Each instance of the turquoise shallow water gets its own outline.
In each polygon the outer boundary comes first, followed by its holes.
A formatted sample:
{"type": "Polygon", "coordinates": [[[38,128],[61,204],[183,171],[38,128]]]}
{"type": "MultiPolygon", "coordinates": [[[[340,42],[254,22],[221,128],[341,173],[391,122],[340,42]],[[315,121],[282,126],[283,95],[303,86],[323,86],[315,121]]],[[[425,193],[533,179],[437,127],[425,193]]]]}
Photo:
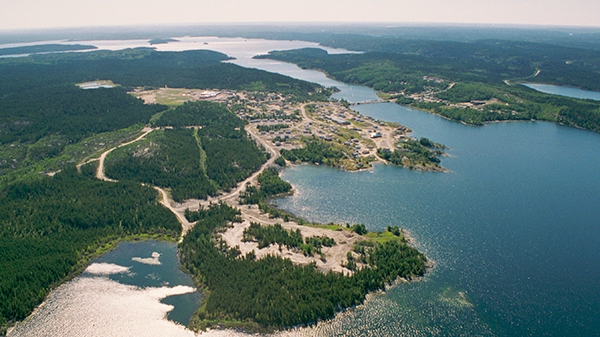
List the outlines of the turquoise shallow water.
{"type": "Polygon", "coordinates": [[[480,127],[472,127],[448,121],[436,116],[391,104],[359,105],[360,113],[376,118],[399,122],[412,128],[416,136],[425,136],[450,147],[449,156],[442,159],[442,165],[450,169],[452,173],[426,173],[380,165],[371,172],[352,173],[324,167],[298,166],[286,170],[283,177],[294,185],[297,194],[278,202],[281,207],[309,219],[322,222],[361,222],[374,231],[390,225],[397,225],[410,231],[418,246],[437,264],[422,282],[399,286],[355,313],[346,326],[348,335],[370,335],[387,336],[389,332],[405,335],[593,336],[600,335],[600,178],[597,171],[600,166],[600,134],[539,122],[498,123],[480,127]]]}

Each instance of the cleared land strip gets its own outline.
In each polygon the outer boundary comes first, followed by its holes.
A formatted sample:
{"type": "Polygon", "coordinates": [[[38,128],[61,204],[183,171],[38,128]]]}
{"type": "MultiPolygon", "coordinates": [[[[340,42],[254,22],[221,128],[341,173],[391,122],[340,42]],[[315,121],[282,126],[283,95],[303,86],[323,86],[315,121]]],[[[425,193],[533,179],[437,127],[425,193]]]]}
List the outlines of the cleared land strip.
{"type": "MultiPolygon", "coordinates": [[[[200,200],[191,199],[181,204],[177,204],[170,198],[165,190],[157,186],[142,184],[151,187],[158,191],[162,196],[160,203],[172,212],[176,217],[182,226],[182,237],[194,226],[195,222],[189,222],[184,215],[186,208],[194,209],[198,208],[200,200]]],[[[250,135],[264,146],[271,154],[271,158],[266,162],[255,172],[249,177],[240,183],[234,190],[227,194],[213,198],[209,198],[206,203],[223,201],[227,201],[233,199],[238,196],[240,192],[244,189],[247,183],[255,181],[260,173],[277,159],[279,153],[270,144],[259,137],[251,130],[246,130],[250,135]]],[[[149,134],[158,128],[145,127],[141,135],[135,139],[118,145],[107,150],[100,155],[100,157],[91,159],[78,165],[78,167],[87,163],[95,161],[99,162],[95,175],[97,179],[109,182],[116,182],[118,181],[110,178],[105,175],[104,164],[106,157],[113,151],[118,148],[132,144],[145,138],[149,134]]]]}
{"type": "MultiPolygon", "coordinates": [[[[99,161],[98,167],[95,175],[97,179],[109,182],[117,182],[117,180],[106,177],[104,170],[104,163],[108,154],[118,148],[129,145],[144,139],[148,134],[158,129],[147,127],[142,130],[143,134],[133,140],[126,142],[107,150],[101,154],[99,158],[95,158],[87,161],[77,166],[94,161],[99,161]]],[[[159,192],[162,197],[160,203],[172,212],[176,217],[182,226],[182,237],[195,224],[188,221],[183,214],[171,206],[171,200],[165,190],[159,187],[145,184],[141,184],[145,186],[150,186],[159,192]]]]}
{"type": "MultiPolygon", "coordinates": [[[[294,222],[284,222],[269,218],[268,214],[262,214],[256,206],[239,205],[239,198],[240,192],[245,189],[247,184],[257,185],[257,177],[280,156],[279,151],[268,141],[262,138],[248,124],[246,132],[269,152],[272,156],[259,169],[229,192],[215,197],[210,197],[205,200],[191,199],[181,203],[174,202],[169,196],[166,190],[157,186],[142,184],[153,188],[161,194],[160,203],[174,214],[182,226],[182,238],[196,223],[188,221],[184,214],[186,209],[197,210],[201,205],[206,207],[213,203],[222,201],[242,212],[243,223],[234,225],[223,234],[223,239],[232,247],[238,246],[244,254],[253,250],[259,258],[269,254],[282,256],[298,264],[304,264],[315,263],[319,269],[325,272],[330,270],[347,274],[353,274],[351,270],[345,268],[344,263],[347,257],[347,253],[352,251],[355,243],[368,238],[352,232],[340,229],[336,231],[324,228],[304,226],[294,222]],[[255,242],[242,242],[243,230],[249,226],[250,222],[256,222],[266,225],[273,225],[279,223],[287,230],[295,230],[299,229],[304,237],[315,236],[326,236],[332,238],[336,241],[336,246],[323,248],[324,258],[317,256],[305,256],[301,251],[284,248],[280,250],[274,245],[260,249],[255,242]]],[[[142,130],[143,134],[133,140],[118,145],[102,153],[99,158],[89,159],[86,163],[98,160],[99,164],[96,173],[96,178],[104,181],[113,182],[118,182],[106,176],[104,170],[104,162],[108,154],[120,147],[126,146],[142,140],[150,133],[158,128],[147,127],[142,130]]],[[[306,114],[302,105],[302,110],[306,120],[311,120],[306,114]]]]}

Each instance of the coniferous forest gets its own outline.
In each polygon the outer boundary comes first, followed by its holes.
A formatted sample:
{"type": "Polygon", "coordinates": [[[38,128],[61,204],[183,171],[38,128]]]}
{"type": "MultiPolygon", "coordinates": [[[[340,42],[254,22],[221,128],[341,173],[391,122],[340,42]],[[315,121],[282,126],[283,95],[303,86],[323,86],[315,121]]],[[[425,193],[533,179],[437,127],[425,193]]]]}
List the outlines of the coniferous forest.
{"type": "Polygon", "coordinates": [[[0,304],[0,324],[23,319],[44,299],[50,289],[69,275],[83,268],[91,255],[105,244],[131,235],[142,234],[160,234],[175,238],[181,234],[181,226],[174,216],[157,201],[157,192],[151,188],[128,182],[108,183],[78,172],[73,167],[55,175],[34,181],[14,183],[0,192],[0,304]]]}
{"type": "Polygon", "coordinates": [[[145,140],[113,151],[109,156],[106,163],[107,176],[119,180],[137,181],[171,189],[172,198],[178,202],[192,198],[204,199],[210,195],[214,195],[220,190],[228,190],[255,171],[267,160],[266,156],[246,134],[243,128],[246,123],[222,105],[209,102],[195,102],[185,104],[163,114],[156,124],[162,126],[174,126],[174,129],[155,131],[145,140]]]}
{"type": "Polygon", "coordinates": [[[316,36],[307,39],[316,40],[324,45],[366,51],[360,54],[329,54],[324,50],[312,48],[287,51],[275,51],[258,58],[269,58],[297,64],[303,68],[324,70],[330,77],[343,82],[365,85],[387,94],[399,104],[404,104],[469,124],[478,125],[492,121],[537,119],[550,121],[600,132],[600,103],[596,101],[554,96],[536,91],[519,84],[530,82],[572,86],[593,90],[600,90],[597,79],[600,72],[600,52],[578,48],[565,48],[545,44],[505,41],[452,42],[448,41],[408,41],[400,39],[351,36],[322,37],[316,36]],[[480,107],[466,106],[457,106],[456,103],[469,103],[473,101],[489,101],[480,107]],[[421,97],[417,100],[413,99],[415,94],[421,97]]]}
{"type": "MultiPolygon", "coordinates": [[[[137,123],[146,124],[155,113],[166,110],[166,106],[145,104],[140,100],[128,95],[127,91],[136,87],[157,88],[165,86],[183,88],[211,88],[237,90],[258,85],[266,91],[276,91],[290,96],[292,100],[327,99],[330,92],[316,84],[294,79],[281,75],[220,62],[229,58],[225,54],[209,51],[159,52],[146,48],[115,51],[35,55],[29,57],[0,59],[0,187],[25,176],[33,177],[39,171],[55,171],[84,159],[91,154],[90,148],[82,148],[80,141],[127,128],[137,123]],[[112,80],[118,87],[107,89],[82,90],[75,84],[99,79],[112,80]]],[[[98,148],[106,145],[106,141],[98,141],[98,148]]]]}
{"type": "Polygon", "coordinates": [[[369,291],[383,289],[385,285],[401,277],[409,278],[424,274],[426,265],[424,256],[416,250],[397,240],[376,244],[367,258],[367,265],[350,276],[332,272],[322,273],[313,265],[303,266],[295,265],[288,259],[271,256],[258,260],[250,253],[242,257],[237,249],[228,247],[222,242],[215,242],[214,231],[224,228],[228,223],[241,221],[238,211],[224,204],[218,204],[198,212],[198,222],[180,244],[182,264],[191,274],[197,283],[208,288],[208,295],[192,321],[194,327],[203,328],[215,325],[237,327],[252,330],[267,330],[315,322],[332,316],[341,309],[362,303],[369,291]]]}
{"type": "MultiPolygon", "coordinates": [[[[296,101],[326,99],[330,92],[317,85],[283,76],[223,63],[225,55],[209,51],[159,52],[149,49],[131,49],[117,52],[99,51],[82,54],[59,54],[0,60],[0,304],[0,333],[9,324],[27,317],[52,288],[81,271],[90,259],[114,246],[116,241],[137,237],[164,237],[175,239],[181,234],[181,225],[169,210],[159,204],[157,191],[141,183],[167,188],[175,201],[206,197],[232,188],[258,169],[270,156],[248,137],[244,129],[246,123],[222,105],[205,102],[188,103],[172,109],[162,105],[146,104],[126,93],[134,87],[156,88],[165,86],[195,88],[241,89],[259,87],[266,91],[276,91],[296,101]],[[119,182],[106,182],[94,178],[95,162],[76,168],[77,164],[138,135],[144,124],[158,128],[139,141],[116,149],[107,156],[105,174],[119,182]],[[99,79],[113,80],[117,87],[86,90],[79,88],[75,84],[99,79]]],[[[382,288],[399,277],[412,277],[424,274],[426,259],[422,254],[398,240],[375,244],[363,259],[364,268],[354,268],[353,275],[320,272],[314,265],[300,266],[280,257],[268,257],[257,261],[252,253],[241,257],[237,249],[227,247],[213,235],[232,221],[240,221],[239,212],[223,203],[190,214],[199,222],[185,237],[180,246],[182,263],[200,286],[208,291],[195,318],[196,327],[228,324],[253,330],[268,330],[313,322],[330,317],[340,310],[363,302],[367,292],[382,288]]],[[[306,151],[289,152],[291,159],[325,163],[343,158],[345,154],[315,141],[308,142],[306,151]]],[[[268,169],[259,178],[260,188],[254,196],[262,204],[268,196],[290,192],[291,186],[279,178],[276,170],[268,169]]],[[[309,255],[336,243],[327,237],[312,237],[293,244],[309,255]]],[[[247,234],[254,239],[271,231],[271,227],[247,234]]],[[[289,233],[280,231],[274,235],[283,237],[289,233]]]]}
{"type": "Polygon", "coordinates": [[[286,159],[293,162],[299,161],[300,162],[306,162],[314,164],[323,164],[335,167],[339,165],[339,160],[347,157],[347,155],[341,150],[322,140],[313,137],[304,139],[305,147],[296,149],[288,150],[285,149],[281,150],[281,155],[286,159]]]}
{"type": "MultiPolygon", "coordinates": [[[[169,211],[159,204],[157,191],[139,184],[140,177],[171,187],[177,200],[214,193],[219,189],[228,189],[254,171],[267,157],[243,132],[244,123],[225,109],[212,105],[202,107],[206,112],[201,119],[191,124],[207,126],[201,129],[177,128],[190,124],[182,123],[173,130],[157,131],[149,136],[154,161],[130,164],[129,169],[144,169],[144,174],[126,171],[120,172],[124,179],[116,184],[100,181],[93,177],[94,164],[86,164],[76,171],[76,164],[122,142],[135,138],[144,124],[148,124],[152,116],[167,110],[166,106],[145,103],[126,93],[134,87],[158,88],[166,85],[174,87],[239,89],[259,83],[268,90],[279,90],[300,100],[323,90],[317,85],[283,76],[219,62],[228,58],[220,53],[204,51],[162,53],[149,49],[131,49],[117,52],[103,51],[68,54],[53,54],[0,59],[0,304],[0,333],[12,322],[24,319],[54,286],[80,271],[94,254],[110,248],[115,241],[134,236],[160,235],[175,238],[181,234],[181,225],[169,211]],[[99,79],[113,80],[117,87],[86,90],[79,88],[75,84],[99,79]],[[173,184],[163,172],[156,172],[160,165],[169,166],[180,179],[173,184]],[[188,158],[184,156],[189,149],[195,155],[188,158]],[[197,175],[207,179],[191,179],[197,175]]],[[[190,105],[163,115],[166,119],[196,108],[190,105]]]]}

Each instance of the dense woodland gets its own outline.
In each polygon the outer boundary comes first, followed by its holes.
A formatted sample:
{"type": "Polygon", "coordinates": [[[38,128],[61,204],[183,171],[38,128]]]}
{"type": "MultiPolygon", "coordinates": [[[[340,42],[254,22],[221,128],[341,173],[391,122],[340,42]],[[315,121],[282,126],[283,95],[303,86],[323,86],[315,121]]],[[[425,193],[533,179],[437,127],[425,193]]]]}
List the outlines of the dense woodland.
{"type": "Polygon", "coordinates": [[[310,48],[291,51],[277,51],[259,57],[276,59],[295,63],[304,68],[320,69],[336,80],[369,86],[379,91],[395,94],[399,104],[406,104],[466,123],[478,125],[485,122],[501,120],[524,120],[535,119],[552,121],[567,125],[600,131],[600,102],[563,97],[541,93],[514,83],[530,82],[575,86],[586,89],[600,90],[600,51],[561,47],[532,43],[504,41],[483,41],[467,43],[447,41],[409,41],[360,37],[346,38],[342,37],[336,40],[326,40],[325,45],[368,51],[362,54],[341,54],[329,55],[324,50],[310,48]],[[449,103],[467,102],[496,99],[497,104],[487,104],[482,109],[449,106],[449,103]],[[429,94],[448,103],[418,102],[407,96],[415,93],[429,94]],[[450,82],[456,84],[450,89],[450,82]]]}
{"type": "Polygon", "coordinates": [[[108,156],[105,165],[105,172],[107,176],[120,181],[135,181],[171,189],[171,194],[174,200],[179,201],[192,198],[204,199],[209,195],[214,195],[219,187],[208,178],[201,162],[200,151],[194,137],[194,129],[178,129],[176,130],[166,130],[154,131],[146,140],[134,143],[130,146],[117,149],[108,156]]]}
{"type": "Polygon", "coordinates": [[[48,177],[38,180],[14,184],[0,191],[0,304],[0,329],[7,322],[24,319],[43,300],[50,289],[72,273],[84,267],[87,260],[102,244],[135,234],[161,234],[176,238],[181,234],[181,226],[174,216],[157,201],[157,192],[151,188],[128,182],[109,183],[98,180],[89,175],[79,173],[73,168],[64,170],[52,178],[48,177]]]}
{"type": "Polygon", "coordinates": [[[259,204],[266,202],[267,199],[273,196],[288,193],[292,190],[291,184],[283,180],[279,177],[279,173],[275,168],[271,167],[266,169],[258,175],[257,179],[260,187],[256,187],[251,185],[246,186],[246,190],[240,194],[240,204],[259,204]]]}
{"type": "MultiPolygon", "coordinates": [[[[273,197],[287,194],[292,192],[292,185],[283,180],[279,176],[279,171],[273,167],[269,167],[259,174],[257,178],[259,185],[258,187],[247,184],[245,190],[241,192],[239,201],[241,205],[258,205],[259,209],[264,213],[268,213],[270,218],[281,218],[285,221],[295,218],[293,215],[274,206],[270,202],[273,197]]],[[[285,166],[285,161],[282,157],[278,157],[275,163],[281,167],[285,166]]]]}
{"type": "MultiPolygon", "coordinates": [[[[106,183],[93,178],[93,164],[84,165],[79,174],[74,167],[76,163],[105,149],[137,136],[143,125],[168,108],[160,105],[148,105],[126,93],[133,87],[157,88],[165,86],[199,88],[242,89],[246,87],[258,87],[281,92],[298,100],[310,97],[327,97],[328,92],[317,85],[262,71],[220,62],[228,58],[223,54],[206,51],[161,53],[148,49],[133,49],[116,52],[100,51],[86,53],[37,55],[29,57],[0,59],[0,304],[0,333],[6,328],[6,324],[25,318],[44,298],[51,288],[83,268],[86,262],[106,244],[134,235],[157,234],[178,237],[181,231],[180,224],[170,212],[159,204],[156,191],[139,183],[141,177],[157,184],[162,179],[165,186],[178,185],[171,190],[178,200],[193,195],[214,193],[218,189],[229,189],[266,161],[266,156],[243,132],[244,123],[222,107],[205,105],[200,109],[207,112],[191,124],[203,129],[188,129],[177,127],[173,130],[155,131],[149,135],[149,154],[156,154],[155,160],[130,165],[119,183],[106,183]],[[100,79],[112,80],[119,85],[115,88],[86,90],[78,88],[75,84],[100,79]],[[61,171],[52,178],[41,174],[50,170],[61,171]],[[163,170],[169,166],[169,175],[179,178],[171,181],[163,170]]],[[[178,110],[171,110],[161,115],[173,123],[196,106],[187,105],[178,110]]],[[[125,153],[128,147],[115,151],[116,158],[125,153]]],[[[190,125],[183,121],[178,126],[190,125]]]]}
{"type": "MultiPolygon", "coordinates": [[[[0,59],[0,187],[23,177],[34,178],[39,171],[55,171],[85,158],[84,153],[91,154],[88,149],[77,146],[82,140],[96,137],[104,133],[116,132],[136,124],[146,124],[155,113],[168,109],[160,105],[146,105],[141,101],[127,94],[127,90],[137,87],[156,88],[167,86],[172,87],[238,89],[259,87],[267,91],[277,91],[289,96],[291,100],[318,99],[327,99],[330,92],[315,84],[254,69],[248,69],[220,61],[228,59],[226,55],[211,51],[159,52],[146,48],[117,51],[97,51],[85,53],[73,53],[34,55],[29,57],[0,59]],[[111,80],[119,86],[114,88],[86,90],[78,88],[75,84],[99,79],[111,80]],[[77,151],[69,151],[69,147],[77,147],[77,151]]],[[[106,146],[106,141],[97,141],[98,146],[106,146]]]]}
{"type": "Polygon", "coordinates": [[[65,166],[69,166],[91,154],[92,146],[84,147],[77,144],[89,143],[106,144],[106,139],[90,142],[90,138],[124,129],[136,124],[148,122],[151,116],[167,108],[159,105],[148,105],[126,93],[123,88],[83,90],[71,84],[67,85],[56,85],[38,88],[31,90],[0,94],[0,187],[8,182],[25,177],[33,171],[58,170],[65,166]]]}
{"type": "MultiPolygon", "coordinates": [[[[172,214],[158,203],[157,192],[139,182],[170,188],[173,199],[202,198],[233,187],[257,169],[268,157],[244,132],[244,122],[223,106],[207,102],[188,103],[174,109],[159,105],[145,105],[125,92],[134,87],[157,88],[163,86],[197,88],[244,89],[281,92],[294,100],[327,99],[330,92],[317,85],[274,74],[224,63],[225,55],[209,51],[161,52],[142,48],[115,52],[101,51],[79,54],[39,55],[25,58],[0,60],[0,167],[5,175],[18,171],[17,179],[4,179],[0,187],[0,326],[26,317],[51,288],[83,268],[86,261],[104,245],[132,235],[158,234],[176,238],[181,232],[180,225],[172,214]],[[153,131],[143,140],[113,151],[106,161],[106,174],[120,182],[110,183],[93,179],[93,164],[84,165],[79,173],[73,166],[75,159],[64,154],[70,147],[102,134],[114,133],[113,140],[132,138],[136,129],[122,132],[126,128],[151,122],[154,126],[171,127],[153,131]],[[98,79],[111,80],[120,86],[110,89],[82,90],[75,84],[98,79]],[[66,155],[58,174],[49,178],[40,174],[46,163],[66,155]]],[[[319,272],[314,265],[298,266],[279,256],[256,260],[252,253],[245,256],[215,240],[214,233],[232,221],[239,221],[239,212],[223,204],[185,214],[198,222],[180,244],[182,262],[198,283],[208,289],[206,300],[195,318],[199,327],[220,324],[241,324],[247,328],[271,329],[314,322],[331,316],[341,309],[361,303],[369,291],[380,289],[398,277],[411,277],[424,274],[426,258],[400,240],[389,240],[373,243],[361,258],[365,268],[357,269],[352,276],[319,272]]],[[[343,151],[317,139],[306,140],[306,148],[281,153],[288,159],[336,166],[347,156],[343,151]]],[[[268,169],[259,178],[260,188],[247,195],[262,202],[269,196],[289,192],[292,187],[279,178],[276,170],[268,169]]],[[[247,234],[249,239],[279,244],[281,237],[299,234],[260,226],[247,234]]],[[[308,255],[318,252],[321,247],[335,244],[329,238],[303,238],[298,247],[308,255]]],[[[354,231],[367,234],[365,226],[355,226],[354,231]]]]}
{"type": "MultiPolygon", "coordinates": [[[[339,63],[336,72],[342,69],[356,68],[351,64],[355,61],[361,62],[370,59],[389,60],[395,63],[406,62],[407,66],[401,70],[412,73],[416,70],[428,72],[427,76],[447,76],[450,80],[463,82],[478,79],[474,82],[499,83],[506,79],[518,79],[531,78],[540,69],[540,74],[534,78],[540,82],[579,87],[586,89],[600,91],[600,83],[596,80],[600,74],[600,49],[588,49],[589,43],[583,43],[575,47],[570,47],[538,42],[508,40],[499,38],[484,38],[468,41],[452,41],[447,36],[445,41],[424,38],[410,40],[397,37],[350,34],[309,34],[305,40],[318,42],[326,46],[365,52],[362,57],[358,55],[340,54],[338,61],[351,62],[348,68],[343,63],[339,63]]],[[[328,70],[330,61],[326,61],[327,67],[320,68],[328,70]]]]}
{"type": "Polygon", "coordinates": [[[416,140],[408,139],[397,144],[397,148],[393,151],[386,149],[379,149],[377,153],[379,157],[395,165],[410,168],[424,168],[433,166],[441,169],[439,156],[443,153],[440,149],[444,146],[433,142],[427,138],[423,138],[416,140]]]}
{"type": "Polygon", "coordinates": [[[137,181],[171,189],[171,195],[176,202],[192,198],[204,199],[210,195],[214,195],[220,190],[227,190],[234,187],[262,165],[267,159],[267,155],[247,136],[243,127],[246,123],[222,105],[209,102],[196,102],[185,104],[166,112],[156,121],[157,125],[174,127],[174,129],[155,131],[144,140],[113,151],[106,159],[106,176],[119,180],[137,181]]]}
{"type": "Polygon", "coordinates": [[[283,158],[292,162],[306,162],[314,164],[323,164],[335,167],[340,166],[340,160],[348,157],[347,154],[340,149],[325,141],[313,137],[304,139],[305,147],[290,150],[282,149],[280,152],[283,158]]]}
{"type": "Polygon", "coordinates": [[[17,55],[38,53],[59,52],[69,51],[86,50],[93,50],[98,48],[91,45],[86,45],[74,44],[70,45],[58,44],[46,44],[42,45],[26,46],[18,47],[0,48],[0,55],[17,55]]]}
{"type": "Polygon", "coordinates": [[[258,223],[252,222],[249,227],[244,230],[243,235],[243,241],[246,242],[250,241],[257,242],[259,250],[272,245],[278,245],[280,249],[284,246],[290,249],[297,249],[302,251],[305,256],[312,256],[316,253],[321,254],[321,247],[331,247],[337,244],[335,240],[326,236],[303,237],[300,230],[286,230],[279,223],[272,226],[263,226],[258,223]]]}
{"type": "MultiPolygon", "coordinates": [[[[84,90],[72,85],[57,85],[33,92],[19,92],[0,96],[0,144],[4,144],[16,142],[23,143],[34,143],[44,137],[60,135],[65,138],[65,142],[71,143],[76,142],[88,135],[121,129],[140,122],[147,122],[154,113],[167,109],[160,105],[146,105],[140,100],[126,93],[123,88],[84,90]]],[[[52,150],[60,152],[60,148],[52,150]]]]}
{"type": "Polygon", "coordinates": [[[421,253],[397,240],[391,240],[374,246],[368,258],[366,267],[349,276],[331,272],[325,274],[317,270],[314,265],[302,266],[294,265],[290,260],[272,256],[257,260],[251,253],[241,257],[238,249],[228,247],[222,242],[215,244],[214,232],[226,226],[233,221],[241,221],[238,211],[224,204],[219,204],[199,211],[199,222],[184,238],[180,248],[183,266],[192,274],[199,286],[205,286],[208,291],[202,306],[194,317],[192,325],[201,329],[208,326],[237,327],[254,330],[269,330],[314,322],[320,319],[329,318],[341,309],[362,303],[368,292],[382,288],[399,277],[413,277],[424,273],[426,259],[421,253]]]}
{"type": "Polygon", "coordinates": [[[158,88],[166,86],[176,88],[211,88],[239,90],[259,85],[266,91],[273,91],[285,94],[297,95],[297,99],[312,97],[324,90],[319,85],[260,70],[245,68],[229,63],[221,63],[229,58],[221,53],[203,50],[176,52],[158,52],[148,48],[137,48],[118,51],[98,51],[86,53],[75,53],[34,55],[24,58],[0,60],[0,92],[7,93],[32,89],[39,86],[50,86],[58,83],[65,84],[72,84],[100,79],[108,79],[129,89],[136,87],[158,88]]]}

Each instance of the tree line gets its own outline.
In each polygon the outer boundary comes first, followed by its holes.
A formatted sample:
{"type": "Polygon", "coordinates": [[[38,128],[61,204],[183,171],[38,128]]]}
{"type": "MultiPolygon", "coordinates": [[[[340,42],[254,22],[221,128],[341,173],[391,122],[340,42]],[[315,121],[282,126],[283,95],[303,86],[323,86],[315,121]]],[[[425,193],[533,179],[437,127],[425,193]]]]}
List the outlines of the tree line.
{"type": "Polygon", "coordinates": [[[6,323],[22,320],[43,300],[51,288],[82,267],[89,254],[93,254],[104,243],[135,234],[161,234],[177,238],[181,232],[181,226],[174,216],[158,203],[157,192],[151,188],[128,182],[110,183],[100,181],[88,175],[79,174],[74,167],[62,171],[54,176],[32,181],[16,183],[0,191],[0,304],[0,327],[4,327],[6,323]]]}
{"type": "Polygon", "coordinates": [[[171,189],[172,198],[178,202],[192,198],[204,199],[215,194],[220,190],[229,190],[254,172],[267,160],[267,156],[246,134],[243,128],[246,123],[221,104],[201,101],[182,105],[166,112],[156,121],[156,125],[165,126],[170,125],[176,128],[152,132],[145,140],[115,150],[106,159],[106,175],[114,179],[136,181],[171,189]]]}
{"type": "Polygon", "coordinates": [[[315,322],[319,319],[329,318],[341,309],[362,303],[368,292],[382,288],[399,277],[413,277],[424,273],[426,259],[421,253],[402,243],[395,241],[377,244],[370,255],[367,266],[350,276],[332,272],[322,273],[313,264],[306,266],[294,265],[290,260],[270,255],[258,261],[252,253],[242,256],[236,248],[229,248],[221,241],[215,241],[213,233],[233,221],[240,221],[238,211],[224,204],[218,204],[206,209],[201,209],[198,216],[199,220],[195,227],[188,233],[180,245],[182,264],[192,275],[199,286],[205,286],[208,290],[203,305],[194,316],[192,325],[197,328],[219,325],[223,326],[240,327],[251,330],[270,330],[315,322]]]}
{"type": "Polygon", "coordinates": [[[244,230],[243,235],[243,241],[246,242],[250,241],[257,242],[259,250],[260,249],[276,244],[280,247],[285,246],[289,249],[298,249],[302,251],[305,256],[313,256],[315,253],[322,254],[321,247],[331,247],[336,244],[335,240],[326,236],[303,237],[301,233],[300,229],[292,230],[286,230],[279,223],[272,226],[263,226],[258,223],[252,222],[249,227],[244,230]]]}
{"type": "Polygon", "coordinates": [[[338,166],[341,159],[347,158],[346,154],[341,150],[330,144],[314,137],[303,139],[305,145],[304,147],[290,150],[282,149],[280,152],[282,157],[292,162],[306,162],[314,164],[323,164],[336,167],[338,166]]]}
{"type": "Polygon", "coordinates": [[[596,51],[522,42],[502,41],[481,41],[468,43],[445,41],[411,41],[355,36],[336,40],[322,40],[326,45],[368,51],[361,54],[345,54],[331,55],[320,49],[303,49],[288,51],[275,51],[261,57],[295,63],[304,68],[325,70],[335,80],[368,86],[377,90],[394,94],[398,103],[433,112],[448,118],[476,125],[491,121],[540,119],[600,132],[600,103],[540,93],[520,85],[506,85],[506,79],[511,83],[534,82],[573,86],[600,92],[600,85],[597,79],[600,72],[600,52],[596,51]],[[410,96],[415,93],[432,96],[454,103],[496,99],[498,104],[491,103],[479,108],[454,107],[446,103],[413,100],[410,96]],[[452,82],[457,83],[450,88],[452,82]]]}
{"type": "Polygon", "coordinates": [[[442,161],[438,158],[443,152],[437,148],[443,147],[443,145],[435,143],[427,138],[422,138],[418,140],[408,139],[397,143],[397,148],[392,151],[388,149],[379,149],[377,152],[378,156],[387,161],[395,165],[403,167],[423,167],[432,166],[440,168],[439,163],[442,161]]]}
{"type": "Polygon", "coordinates": [[[269,198],[276,195],[288,193],[292,190],[292,185],[283,180],[279,176],[279,172],[274,167],[269,167],[259,174],[257,178],[259,184],[258,188],[251,185],[246,186],[246,190],[240,194],[240,204],[258,204],[265,201],[269,198]]]}
{"type": "MultiPolygon", "coordinates": [[[[266,91],[279,91],[294,100],[327,99],[330,92],[318,85],[281,75],[220,62],[229,58],[225,54],[209,51],[161,52],[146,48],[117,51],[95,51],[87,53],[64,53],[0,59],[0,174],[23,168],[34,168],[38,163],[65,156],[61,161],[69,161],[69,155],[64,152],[66,145],[78,144],[84,138],[129,127],[135,124],[147,124],[156,112],[165,111],[167,107],[154,104],[148,105],[126,93],[134,87],[143,87],[147,89],[165,87],[210,88],[240,90],[250,83],[261,83],[266,91]],[[77,87],[77,83],[97,80],[100,79],[112,80],[118,87],[84,90],[77,87]]],[[[231,185],[231,180],[224,178],[228,173],[223,173],[219,179],[224,179],[223,183],[231,185]]],[[[234,147],[240,144],[231,143],[234,147]]]]}

